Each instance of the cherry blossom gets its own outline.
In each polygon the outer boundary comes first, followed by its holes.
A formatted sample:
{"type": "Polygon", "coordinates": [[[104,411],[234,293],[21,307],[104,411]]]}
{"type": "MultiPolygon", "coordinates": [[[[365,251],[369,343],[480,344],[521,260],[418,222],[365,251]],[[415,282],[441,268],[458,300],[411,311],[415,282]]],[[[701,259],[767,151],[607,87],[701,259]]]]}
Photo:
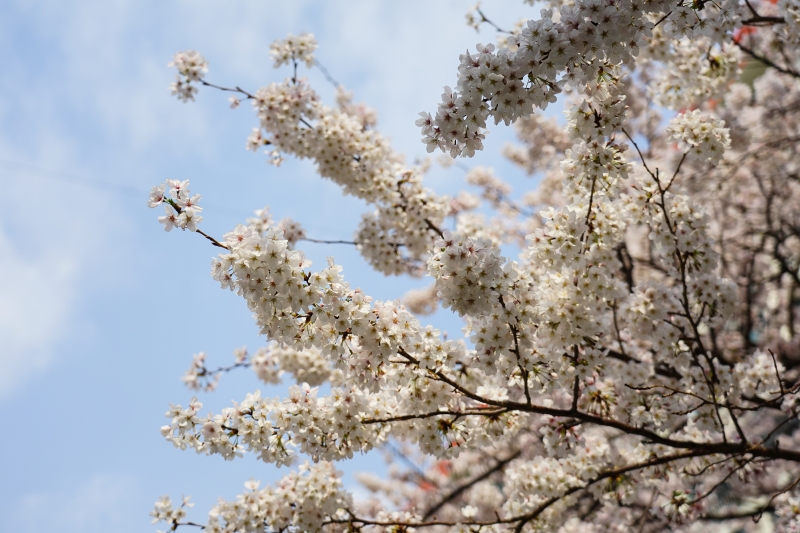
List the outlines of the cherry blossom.
{"type": "Polygon", "coordinates": [[[225,373],[247,366],[263,384],[289,386],[284,394],[243,393],[218,412],[203,413],[200,399],[169,407],[161,433],[174,447],[233,460],[249,454],[270,465],[297,467],[272,487],[251,480],[234,500],[221,499],[202,522],[187,519],[188,499],[178,508],[165,496],[151,514],[170,528],[203,527],[208,531],[576,531],[797,531],[800,526],[800,223],[798,219],[800,140],[800,84],[796,2],[551,1],[539,15],[505,32],[478,6],[467,16],[471,26],[491,25],[503,38],[461,55],[455,86],[445,88],[437,112],[417,119],[427,151],[445,151],[448,165],[481,149],[490,122],[514,125],[520,144],[504,147],[504,154],[526,174],[540,174],[538,189],[519,193],[489,168],[467,169],[463,182],[472,189],[448,198],[423,185],[429,163],[407,164],[378,129],[377,114],[338,86],[335,106],[328,106],[296,69],[315,66],[316,41],[309,35],[277,41],[271,48],[276,67],[289,65],[292,76],[253,91],[206,82],[207,63],[194,51],[176,55],[179,100],[191,99],[199,85],[220,89],[252,104],[257,123],[246,144],[252,151],[266,150],[272,164],[287,156],[312,160],[319,174],[368,205],[352,240],[315,240],[292,218],[274,221],[267,207],[217,240],[197,229],[201,211],[187,181],[171,180],[152,189],[147,205],[164,208],[163,227],[196,230],[216,248],[211,277],[242,300],[266,342],[252,352],[239,348],[228,366],[209,367],[212,356],[196,353],[183,380],[192,391],[210,392],[225,373]],[[356,246],[371,266],[385,275],[430,276],[427,286],[382,302],[357,287],[334,257],[314,266],[302,250],[306,241],[356,246]],[[373,497],[353,498],[333,465],[374,449],[387,451],[388,476],[362,475],[358,478],[373,497]],[[463,334],[452,337],[421,318],[436,311],[454,313],[463,323],[463,334]],[[564,121],[544,117],[540,110],[563,103],[564,121]],[[743,77],[758,60],[758,78],[743,77]]]}

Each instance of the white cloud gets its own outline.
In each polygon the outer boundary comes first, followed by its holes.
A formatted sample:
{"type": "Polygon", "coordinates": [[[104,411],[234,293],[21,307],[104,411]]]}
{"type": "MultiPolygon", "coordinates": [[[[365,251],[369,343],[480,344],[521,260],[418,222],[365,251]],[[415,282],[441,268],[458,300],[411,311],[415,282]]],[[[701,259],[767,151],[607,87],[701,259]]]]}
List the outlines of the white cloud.
{"type": "Polygon", "coordinates": [[[60,491],[47,491],[27,495],[22,498],[16,514],[10,521],[15,531],[24,532],[63,531],[79,531],[86,533],[129,530],[131,524],[127,521],[131,512],[128,508],[133,486],[128,480],[107,474],[97,474],[80,485],[60,491]]]}
{"type": "Polygon", "coordinates": [[[37,258],[24,257],[10,239],[7,233],[0,229],[0,275],[4,281],[0,285],[0,395],[8,394],[32,374],[45,368],[51,359],[54,343],[63,336],[67,327],[69,311],[75,299],[75,289],[74,284],[77,268],[74,258],[61,256],[52,250],[37,258]]]}
{"type": "MultiPolygon", "coordinates": [[[[42,161],[35,166],[17,164],[0,157],[0,314],[0,399],[16,391],[37,374],[45,371],[55,359],[61,342],[85,335],[91,327],[78,311],[85,298],[104,286],[111,271],[124,272],[126,268],[119,261],[125,256],[126,240],[109,238],[114,233],[125,235],[125,222],[114,218],[114,206],[108,195],[84,186],[66,183],[75,180],[74,176],[43,171],[71,164],[70,142],[56,135],[42,134],[49,151],[25,157],[24,151],[18,158],[42,161]]],[[[20,151],[7,136],[0,136],[0,154],[20,151]]]]}

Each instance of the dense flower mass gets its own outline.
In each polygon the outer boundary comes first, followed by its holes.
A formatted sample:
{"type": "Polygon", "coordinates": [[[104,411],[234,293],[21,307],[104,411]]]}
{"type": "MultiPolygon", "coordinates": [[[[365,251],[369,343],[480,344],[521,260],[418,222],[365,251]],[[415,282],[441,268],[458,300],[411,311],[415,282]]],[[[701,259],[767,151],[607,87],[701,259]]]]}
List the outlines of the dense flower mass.
{"type": "Polygon", "coordinates": [[[434,244],[435,251],[428,260],[429,273],[436,279],[436,286],[444,307],[451,308],[461,315],[480,315],[491,310],[493,302],[498,298],[501,290],[502,258],[498,256],[498,250],[488,241],[455,235],[445,232],[443,238],[434,244]]]}
{"type": "Polygon", "coordinates": [[[577,89],[607,75],[607,70],[617,65],[633,63],[641,48],[646,48],[657,21],[668,39],[701,38],[707,39],[711,47],[725,39],[728,33],[741,19],[742,7],[732,0],[716,3],[677,3],[656,1],[648,2],[577,0],[574,4],[562,5],[555,15],[553,9],[542,10],[540,20],[529,20],[522,29],[505,39],[501,47],[478,44],[475,53],[461,54],[456,90],[446,87],[435,117],[423,112],[417,123],[421,128],[429,152],[439,148],[455,156],[471,156],[483,147],[484,133],[488,119],[508,124],[528,115],[535,109],[545,109],[565,89],[577,89]]]}
{"type": "Polygon", "coordinates": [[[724,126],[724,121],[712,117],[697,110],[693,110],[676,116],[670,123],[667,132],[678,144],[679,149],[714,164],[718,163],[726,149],[730,148],[730,138],[728,130],[724,126]]]}
{"type": "MultiPolygon", "coordinates": [[[[437,235],[437,228],[446,214],[446,198],[440,197],[422,185],[422,169],[405,165],[401,156],[392,150],[385,138],[372,128],[375,122],[374,113],[364,106],[354,104],[348,94],[339,89],[336,109],[323,105],[317,94],[303,79],[294,76],[281,83],[273,83],[245,96],[251,100],[260,124],[247,140],[247,148],[256,151],[267,145],[272,163],[281,164],[283,153],[314,160],[320,175],[340,185],[345,193],[363,199],[375,209],[365,214],[356,235],[356,240],[363,255],[377,270],[387,274],[410,273],[420,275],[423,271],[423,257],[437,235]]],[[[310,66],[314,61],[311,53],[317,44],[312,35],[305,35],[274,43],[272,49],[276,67],[290,61],[304,60],[310,66]]]]}
{"type": "Polygon", "coordinates": [[[176,447],[233,460],[247,454],[277,466],[303,465],[269,488],[251,480],[235,501],[221,499],[202,524],[187,519],[188,499],[176,507],[167,496],[157,502],[152,516],[172,529],[199,526],[210,532],[338,531],[695,532],[800,531],[800,165],[800,11],[797,2],[686,2],[619,0],[548,0],[540,15],[505,31],[476,6],[467,20],[502,31],[502,38],[461,56],[455,89],[446,87],[438,111],[418,119],[427,149],[446,151],[445,164],[481,149],[488,121],[515,125],[520,144],[503,151],[523,171],[540,177],[539,188],[520,195],[490,168],[468,169],[464,182],[473,189],[447,198],[422,185],[428,162],[409,166],[377,129],[377,114],[338,86],[336,107],[326,106],[296,68],[315,65],[316,42],[310,34],[278,41],[271,47],[276,66],[291,65],[292,77],[251,92],[206,83],[206,62],[196,52],[177,54],[178,84],[172,88],[181,100],[192,99],[198,84],[229,91],[252,103],[258,122],[246,145],[278,165],[286,155],[313,160],[319,174],[369,205],[352,241],[318,241],[290,218],[275,222],[266,207],[218,240],[196,229],[200,210],[185,181],[170,180],[152,189],[148,206],[164,205],[163,227],[196,230],[221,252],[212,260],[211,277],[243,299],[267,345],[252,352],[238,348],[230,366],[210,367],[206,353],[195,354],[183,380],[192,391],[211,391],[224,373],[249,366],[263,383],[274,385],[291,375],[293,383],[282,397],[245,392],[229,407],[203,415],[200,399],[169,407],[161,434],[176,447]],[[401,300],[379,301],[352,285],[334,259],[315,269],[301,248],[306,241],[355,245],[373,268],[387,275],[431,276],[426,288],[409,291],[401,300]],[[357,501],[346,489],[333,463],[376,448],[391,450],[387,477],[365,474],[358,479],[373,496],[357,501]],[[463,338],[451,337],[418,317],[448,309],[464,322],[463,338]],[[566,119],[561,123],[538,112],[561,98],[566,119]]]}
{"type": "Polygon", "coordinates": [[[274,60],[274,65],[276,68],[285,64],[302,62],[309,67],[313,65],[315,59],[313,53],[318,46],[317,42],[312,34],[305,34],[298,36],[290,35],[285,39],[276,41],[271,44],[270,49],[270,54],[274,60]]]}

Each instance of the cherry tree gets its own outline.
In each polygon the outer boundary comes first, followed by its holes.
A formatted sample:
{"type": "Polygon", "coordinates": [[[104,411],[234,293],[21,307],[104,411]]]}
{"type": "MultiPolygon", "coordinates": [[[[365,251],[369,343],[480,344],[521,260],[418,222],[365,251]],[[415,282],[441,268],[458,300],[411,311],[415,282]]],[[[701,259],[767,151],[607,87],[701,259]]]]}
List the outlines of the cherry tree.
{"type": "Polygon", "coordinates": [[[370,205],[350,242],[374,269],[388,276],[429,276],[430,287],[380,302],[361,291],[334,260],[313,267],[301,249],[310,238],[297,220],[274,221],[267,207],[220,238],[201,231],[201,208],[187,181],[169,180],[151,192],[149,205],[165,210],[159,220],[167,231],[176,228],[198,233],[219,251],[210,268],[213,279],[243,299],[267,343],[252,353],[239,349],[231,366],[210,365],[203,353],[195,356],[183,380],[191,390],[211,390],[224,373],[247,366],[265,383],[296,380],[282,399],[245,392],[221,413],[202,415],[200,401],[170,406],[162,435],[176,447],[231,459],[249,454],[292,471],[272,487],[251,480],[234,500],[220,499],[203,520],[188,517],[189,501],[158,500],[152,516],[170,530],[198,527],[210,532],[405,530],[598,532],[613,531],[800,531],[800,2],[796,0],[546,0],[540,14],[504,30],[477,6],[467,20],[500,36],[463,54],[437,109],[417,119],[425,149],[444,165],[482,151],[486,129],[513,125],[519,141],[504,152],[523,172],[540,177],[539,188],[514,198],[507,182],[487,168],[472,168],[466,174],[467,190],[448,198],[425,187],[424,176],[432,161],[410,166],[377,129],[375,112],[339,87],[335,103],[325,104],[302,76],[303,69],[319,67],[313,35],[290,36],[271,45],[276,68],[288,70],[288,77],[256,90],[211,82],[204,56],[193,50],[175,54],[173,94],[189,102],[201,88],[229,93],[232,108],[249,102],[258,120],[246,145],[278,166],[285,156],[312,160],[319,174],[370,205]],[[388,446],[405,459],[384,478],[364,474],[359,479],[375,497],[358,502],[346,491],[334,465],[357,454],[388,446]],[[464,320],[464,338],[447,338],[423,317],[442,307],[464,320]],[[566,127],[541,112],[556,101],[566,109],[566,127]]]}

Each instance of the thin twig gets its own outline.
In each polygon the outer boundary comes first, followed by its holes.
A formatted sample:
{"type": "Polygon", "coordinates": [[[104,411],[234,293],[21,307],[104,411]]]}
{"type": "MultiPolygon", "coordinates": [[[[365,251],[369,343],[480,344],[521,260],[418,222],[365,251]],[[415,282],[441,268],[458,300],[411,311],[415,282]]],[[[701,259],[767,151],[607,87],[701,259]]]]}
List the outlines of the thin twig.
{"type": "Polygon", "coordinates": [[[195,231],[210,241],[213,245],[224,249],[229,250],[228,246],[225,245],[221,243],[214,238],[210,236],[202,231],[198,229],[195,231]]]}
{"type": "Polygon", "coordinates": [[[628,132],[622,127],[622,131],[627,137],[631,142],[635,148],[640,158],[645,169],[651,176],[651,177],[655,178],[655,176],[648,166],[644,157],[644,156],[639,148],[638,144],[636,142],[628,132]]]}
{"type": "Polygon", "coordinates": [[[740,42],[736,41],[733,41],[738,48],[749,55],[753,58],[780,72],[800,79],[800,73],[790,69],[782,67],[772,61],[766,57],[758,54],[753,50],[747,47],[740,42]]]}
{"type": "Polygon", "coordinates": [[[512,34],[512,32],[501,28],[496,24],[487,18],[480,8],[476,8],[477,13],[481,16],[481,22],[485,22],[492,26],[496,31],[501,33],[512,34]]]}
{"type": "Polygon", "coordinates": [[[341,87],[341,84],[334,79],[326,68],[315,58],[314,64],[320,71],[329,83],[331,83],[334,87],[339,88],[341,87]]]}
{"type": "Polygon", "coordinates": [[[509,463],[521,455],[521,450],[518,450],[506,458],[498,461],[492,468],[460,485],[452,490],[435,504],[426,511],[422,518],[423,521],[431,517],[445,505],[456,498],[466,490],[478,483],[488,478],[493,474],[503,469],[509,463]]]}
{"type": "Polygon", "coordinates": [[[304,237],[297,240],[302,241],[317,243],[328,244],[345,244],[358,246],[360,244],[354,241],[340,240],[327,240],[308,238],[304,237]]]}

